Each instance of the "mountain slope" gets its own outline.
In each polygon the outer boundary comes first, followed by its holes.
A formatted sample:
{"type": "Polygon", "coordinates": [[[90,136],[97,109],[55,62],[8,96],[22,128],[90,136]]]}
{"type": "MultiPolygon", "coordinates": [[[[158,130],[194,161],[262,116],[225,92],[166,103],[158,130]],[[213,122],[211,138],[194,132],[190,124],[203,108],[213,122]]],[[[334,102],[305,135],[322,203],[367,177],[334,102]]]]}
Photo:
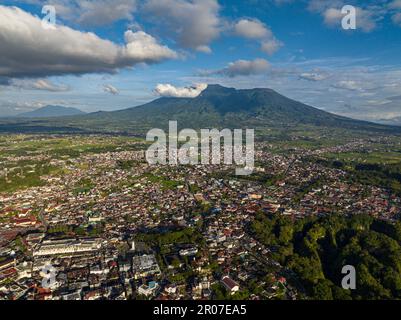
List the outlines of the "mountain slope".
{"type": "Polygon", "coordinates": [[[57,117],[70,116],[81,115],[85,114],[85,113],[78,109],[69,107],[57,106],[46,106],[32,111],[20,114],[16,117],[27,118],[50,118],[57,117]]]}
{"type": "Polygon", "coordinates": [[[89,114],[85,118],[89,120],[111,123],[115,122],[126,123],[130,127],[147,128],[166,128],[169,120],[177,120],[180,128],[185,127],[194,129],[216,127],[240,128],[247,127],[270,127],[295,126],[299,124],[363,130],[387,130],[388,127],[351,119],[335,115],[287,98],[270,89],[260,89],[238,90],[217,85],[209,85],[209,87],[196,98],[161,98],[141,106],[108,113],[89,114]]]}
{"type": "Polygon", "coordinates": [[[55,132],[59,127],[61,131],[98,132],[110,132],[136,134],[142,136],[150,129],[155,128],[168,129],[168,121],[178,121],[179,128],[190,128],[194,129],[209,128],[251,128],[263,130],[277,129],[285,132],[293,129],[310,131],[315,128],[325,134],[329,134],[336,130],[344,134],[343,130],[350,130],[367,132],[400,133],[401,128],[388,126],[355,120],[329,113],[290,99],[270,89],[258,89],[238,90],[217,85],[210,85],[197,98],[160,98],[141,106],[112,112],[102,112],[73,116],[28,121],[10,122],[0,125],[0,131],[9,131],[9,128],[15,128],[14,132],[25,132],[34,127],[35,132],[49,128],[55,132]]]}

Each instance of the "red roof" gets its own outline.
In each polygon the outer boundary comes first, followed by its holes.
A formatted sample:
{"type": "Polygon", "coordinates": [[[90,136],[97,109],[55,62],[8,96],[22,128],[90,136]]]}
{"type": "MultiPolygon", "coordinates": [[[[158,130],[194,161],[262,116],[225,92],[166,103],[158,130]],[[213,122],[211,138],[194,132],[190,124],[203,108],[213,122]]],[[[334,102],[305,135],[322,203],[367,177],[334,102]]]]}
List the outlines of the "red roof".
{"type": "Polygon", "coordinates": [[[14,223],[18,224],[31,223],[35,223],[37,222],[35,218],[33,217],[29,217],[31,218],[18,218],[14,219],[14,223]]]}
{"type": "Polygon", "coordinates": [[[228,276],[224,276],[226,277],[223,277],[222,282],[229,290],[233,290],[235,288],[233,287],[237,287],[239,286],[238,283],[237,283],[229,277],[228,276]]]}
{"type": "Polygon", "coordinates": [[[277,280],[281,283],[286,283],[286,278],[282,277],[281,277],[277,280]]]}
{"type": "Polygon", "coordinates": [[[8,277],[12,276],[12,275],[17,273],[17,270],[14,268],[11,268],[7,269],[1,272],[0,274],[0,278],[4,277],[8,277]]]}

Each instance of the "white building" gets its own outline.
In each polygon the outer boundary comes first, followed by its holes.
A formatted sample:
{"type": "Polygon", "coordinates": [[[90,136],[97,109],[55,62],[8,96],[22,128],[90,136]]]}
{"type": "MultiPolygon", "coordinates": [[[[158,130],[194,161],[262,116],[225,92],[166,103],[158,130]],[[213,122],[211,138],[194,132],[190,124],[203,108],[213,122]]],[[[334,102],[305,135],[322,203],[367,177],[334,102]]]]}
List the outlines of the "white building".
{"type": "Polygon", "coordinates": [[[50,240],[44,241],[38,249],[33,252],[34,257],[61,255],[72,255],[99,251],[102,247],[102,243],[101,239],[83,239],[79,240],[73,239],[68,239],[64,240],[50,240]]]}
{"type": "Polygon", "coordinates": [[[156,282],[151,281],[148,285],[142,284],[138,289],[138,293],[147,297],[155,295],[157,291],[159,288],[159,284],[156,282]]]}

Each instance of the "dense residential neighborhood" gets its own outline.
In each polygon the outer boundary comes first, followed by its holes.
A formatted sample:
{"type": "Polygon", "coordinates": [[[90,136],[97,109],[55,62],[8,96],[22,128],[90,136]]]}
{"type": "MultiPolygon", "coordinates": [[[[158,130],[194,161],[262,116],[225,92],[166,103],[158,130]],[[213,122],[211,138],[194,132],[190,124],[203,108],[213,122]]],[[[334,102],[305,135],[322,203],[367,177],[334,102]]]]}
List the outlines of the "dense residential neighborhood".
{"type": "Polygon", "coordinates": [[[256,215],[262,213],[291,218],[295,220],[310,216],[323,216],[334,212],[342,215],[365,214],[387,221],[397,220],[401,208],[400,197],[385,188],[352,182],[344,169],[327,167],[316,161],[305,161],[304,158],[335,152],[354,152],[367,149],[370,143],[357,140],[340,146],[321,148],[300,153],[296,147],[289,156],[273,153],[268,144],[257,144],[257,166],[252,176],[234,176],[232,166],[218,165],[177,166],[149,165],[144,158],[144,150],[85,153],[78,157],[22,156],[10,156],[3,160],[7,163],[45,161],[65,169],[62,173],[41,175],[42,185],[0,194],[0,298],[5,299],[60,299],[64,300],[135,299],[175,300],[182,299],[298,299],[303,290],[297,284],[297,277],[273,257],[276,249],[261,243],[249,229],[256,215]]]}

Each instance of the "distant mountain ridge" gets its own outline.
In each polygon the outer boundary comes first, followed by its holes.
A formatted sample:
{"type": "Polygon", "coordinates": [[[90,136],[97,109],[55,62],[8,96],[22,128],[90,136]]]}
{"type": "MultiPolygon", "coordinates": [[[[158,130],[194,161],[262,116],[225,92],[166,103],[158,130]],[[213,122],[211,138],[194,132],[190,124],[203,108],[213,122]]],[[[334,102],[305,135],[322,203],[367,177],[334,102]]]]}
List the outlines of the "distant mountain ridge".
{"type": "Polygon", "coordinates": [[[196,129],[209,128],[227,128],[232,129],[249,128],[260,129],[266,131],[274,128],[284,130],[311,126],[319,128],[329,133],[331,129],[366,131],[390,133],[401,133],[401,127],[394,127],[357,120],[335,115],[288,98],[271,89],[263,88],[237,90],[233,88],[228,88],[218,85],[209,85],[197,98],[185,98],[163,97],[143,105],[118,111],[71,115],[50,119],[41,119],[33,121],[17,121],[0,124],[0,131],[28,131],[33,128],[37,131],[46,130],[55,131],[59,130],[66,131],[124,133],[137,134],[141,136],[150,129],[154,128],[167,129],[169,121],[177,121],[179,129],[186,128],[196,129]]]}
{"type": "Polygon", "coordinates": [[[400,117],[395,117],[388,119],[381,119],[376,122],[382,124],[386,125],[397,126],[401,126],[401,117],[399,116],[400,117]]]}
{"type": "Polygon", "coordinates": [[[17,115],[17,117],[22,118],[50,118],[68,116],[84,115],[86,113],[76,108],[60,106],[54,106],[50,105],[35,110],[17,115]]]}

